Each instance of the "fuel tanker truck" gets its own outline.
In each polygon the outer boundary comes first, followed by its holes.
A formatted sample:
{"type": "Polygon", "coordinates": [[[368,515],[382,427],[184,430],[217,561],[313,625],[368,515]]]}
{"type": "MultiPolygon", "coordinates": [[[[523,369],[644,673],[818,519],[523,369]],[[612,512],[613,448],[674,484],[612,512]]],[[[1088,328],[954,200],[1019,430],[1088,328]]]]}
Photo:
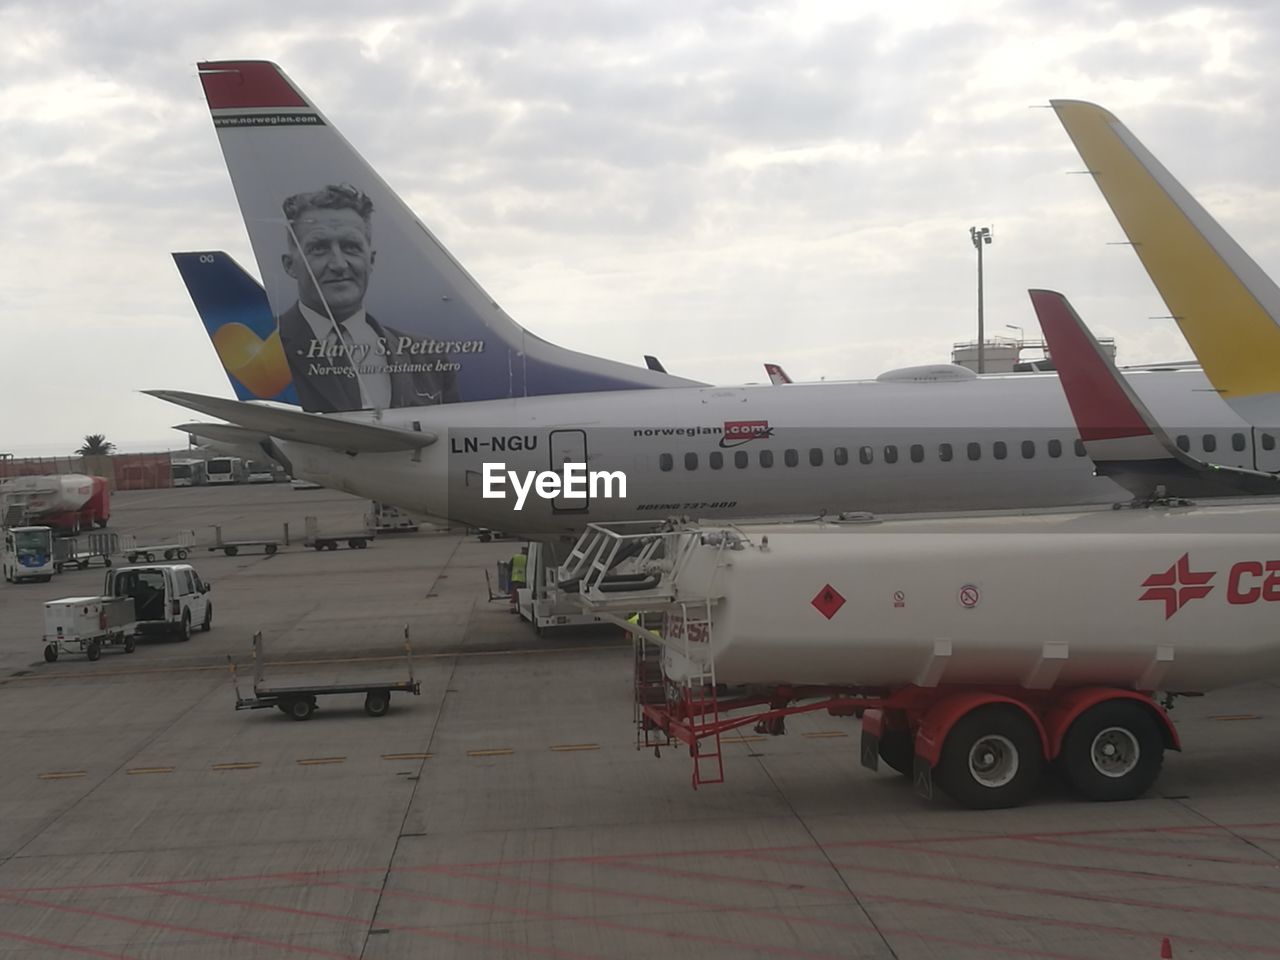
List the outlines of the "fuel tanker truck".
{"type": "Polygon", "coordinates": [[[1199,506],[1180,502],[1121,509],[882,520],[863,515],[811,522],[767,524],[613,524],[588,527],[560,571],[562,589],[576,590],[583,606],[621,624],[635,640],[635,694],[639,745],[687,745],[693,760],[693,785],[723,781],[720,735],[751,724],[761,733],[782,733],[787,715],[815,711],[862,718],[861,762],[908,775],[927,798],[938,788],[966,807],[991,808],[1019,805],[1034,794],[1045,765],[1056,764],[1079,795],[1098,801],[1127,800],[1144,794],[1158,776],[1164,751],[1182,747],[1167,710],[1177,698],[1280,675],[1280,505],[1275,500],[1199,506]]]}

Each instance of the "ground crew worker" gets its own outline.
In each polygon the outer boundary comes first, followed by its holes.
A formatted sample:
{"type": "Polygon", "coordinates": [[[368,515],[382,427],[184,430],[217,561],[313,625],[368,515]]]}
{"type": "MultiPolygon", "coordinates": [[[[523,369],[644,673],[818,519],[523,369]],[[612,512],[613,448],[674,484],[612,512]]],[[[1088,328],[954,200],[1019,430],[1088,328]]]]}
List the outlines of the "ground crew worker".
{"type": "Polygon", "coordinates": [[[510,613],[518,614],[518,590],[526,586],[526,577],[528,546],[524,545],[519,552],[511,558],[510,585],[510,613]]]}

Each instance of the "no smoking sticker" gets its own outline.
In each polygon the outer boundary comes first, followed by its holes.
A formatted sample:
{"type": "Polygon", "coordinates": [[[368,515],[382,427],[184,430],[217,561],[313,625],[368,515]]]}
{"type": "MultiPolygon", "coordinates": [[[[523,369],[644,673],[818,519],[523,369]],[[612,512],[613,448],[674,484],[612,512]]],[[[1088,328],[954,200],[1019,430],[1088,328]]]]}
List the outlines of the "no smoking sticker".
{"type": "Polygon", "coordinates": [[[973,609],[979,604],[981,596],[979,589],[974,585],[970,584],[966,584],[959,589],[958,598],[961,606],[967,609],[973,609]]]}

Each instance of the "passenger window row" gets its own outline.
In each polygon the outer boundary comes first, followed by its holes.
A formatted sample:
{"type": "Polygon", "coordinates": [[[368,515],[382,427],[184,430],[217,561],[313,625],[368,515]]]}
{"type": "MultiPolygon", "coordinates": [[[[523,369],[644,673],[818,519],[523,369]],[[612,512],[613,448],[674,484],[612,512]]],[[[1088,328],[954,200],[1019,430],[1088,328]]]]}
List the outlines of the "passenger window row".
{"type": "MultiPolygon", "coordinates": [[[[1200,436],[1200,446],[1203,452],[1212,453],[1217,450],[1218,440],[1214,434],[1206,433],[1200,436]]],[[[1230,435],[1231,449],[1235,452],[1244,452],[1247,448],[1247,439],[1245,433],[1236,432],[1230,435]]],[[[1268,433],[1262,433],[1260,437],[1260,446],[1263,451],[1271,452],[1276,449],[1276,437],[1268,433]]],[[[1176,446],[1184,452],[1190,452],[1191,446],[1190,437],[1186,434],[1178,434],[1175,439],[1176,446]]]]}
{"type": "MultiPolygon", "coordinates": [[[[875,464],[877,457],[877,447],[864,444],[856,449],[857,462],[863,465],[875,464]]],[[[898,445],[888,444],[879,448],[880,459],[887,464],[897,464],[901,456],[898,445]]],[[[911,463],[923,463],[927,457],[926,446],[912,443],[907,449],[907,456],[911,463]]],[[[826,462],[826,450],[814,446],[806,452],[809,466],[820,467],[826,462]]],[[[937,445],[935,453],[940,462],[951,462],[956,458],[953,444],[944,442],[937,445]]],[[[1020,457],[1026,461],[1037,457],[1037,442],[1023,439],[1018,446],[1020,457]]],[[[850,448],[840,446],[831,451],[832,462],[839,467],[851,463],[850,448]]],[[[1063,442],[1059,439],[1050,439],[1044,445],[1046,454],[1051,460],[1063,457],[1063,442]]],[[[983,444],[969,441],[964,447],[964,454],[970,462],[983,459],[983,444]]],[[[756,450],[756,461],[761,468],[773,468],[775,461],[774,451],[769,449],[756,450]]],[[[990,456],[996,460],[1009,459],[1009,446],[1003,441],[994,441],[990,446],[990,456]]],[[[723,469],[726,464],[726,455],[717,450],[707,454],[707,466],[713,470],[723,469]]],[[[802,458],[799,449],[790,448],[783,450],[783,464],[788,467],[798,467],[802,458]]],[[[745,469],[751,465],[751,454],[744,449],[732,453],[734,468],[745,469]]],[[[683,455],[684,470],[692,471],[699,468],[699,453],[688,452],[683,455]]],[[[675,459],[671,453],[663,453],[658,456],[661,471],[668,472],[674,469],[675,459]]],[[[1086,457],[1083,441],[1076,438],[1073,448],[1074,457],[1086,457]]]]}

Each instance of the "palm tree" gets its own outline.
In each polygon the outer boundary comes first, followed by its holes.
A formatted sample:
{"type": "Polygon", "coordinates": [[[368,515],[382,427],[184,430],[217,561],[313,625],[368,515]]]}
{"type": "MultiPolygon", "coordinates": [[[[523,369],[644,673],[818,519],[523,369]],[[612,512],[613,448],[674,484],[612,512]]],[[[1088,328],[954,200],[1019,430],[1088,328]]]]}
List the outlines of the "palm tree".
{"type": "Polygon", "coordinates": [[[83,445],[74,452],[79,455],[107,455],[113,452],[115,448],[115,444],[107,440],[104,434],[91,434],[85,436],[83,445]]]}

